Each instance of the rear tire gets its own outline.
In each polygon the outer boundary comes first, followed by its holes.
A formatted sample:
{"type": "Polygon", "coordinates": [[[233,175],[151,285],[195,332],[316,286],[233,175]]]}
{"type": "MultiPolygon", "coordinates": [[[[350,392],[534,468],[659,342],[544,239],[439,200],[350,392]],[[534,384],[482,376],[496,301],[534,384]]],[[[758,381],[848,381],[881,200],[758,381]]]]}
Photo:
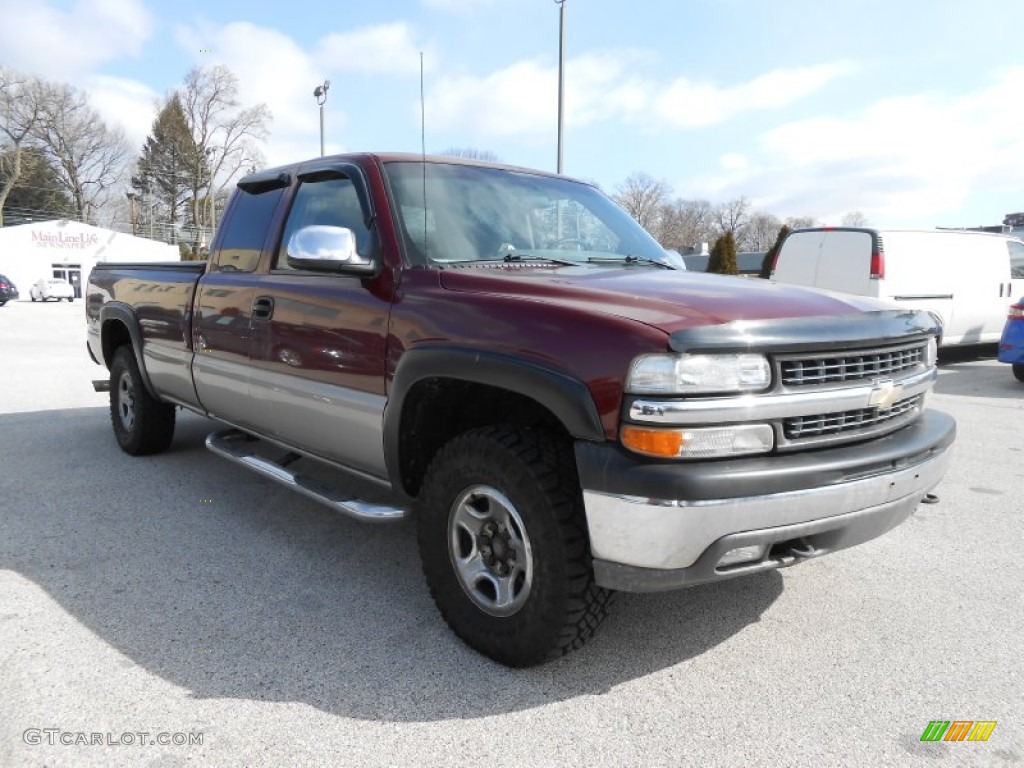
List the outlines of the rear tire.
{"type": "Polygon", "coordinates": [[[417,520],[420,555],[429,590],[447,624],[469,646],[500,663],[514,667],[527,667],[551,660],[583,645],[606,616],[611,592],[595,585],[580,490],[571,445],[563,437],[503,425],[470,430],[447,443],[430,463],[421,493],[417,520]]]}
{"type": "Polygon", "coordinates": [[[153,398],[146,389],[132,347],[124,344],[115,352],[110,370],[110,413],[114,434],[122,450],[131,455],[145,455],[165,451],[172,441],[175,425],[175,407],[153,398]]]}
{"type": "Polygon", "coordinates": [[[1024,364],[1012,364],[1012,370],[1014,375],[1019,381],[1024,382],[1024,364]]]}

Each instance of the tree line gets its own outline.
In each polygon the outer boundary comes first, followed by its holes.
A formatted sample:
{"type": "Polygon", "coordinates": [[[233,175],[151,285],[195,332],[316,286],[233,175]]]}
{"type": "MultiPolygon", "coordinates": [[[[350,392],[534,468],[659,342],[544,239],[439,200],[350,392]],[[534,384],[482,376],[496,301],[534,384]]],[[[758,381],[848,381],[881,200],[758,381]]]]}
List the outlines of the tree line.
{"type": "Polygon", "coordinates": [[[130,146],[121,127],[108,125],[90,105],[88,93],[75,87],[0,67],[0,227],[9,211],[8,224],[43,218],[73,218],[88,223],[108,225],[182,245],[182,252],[194,255],[209,240],[228,195],[228,187],[243,173],[264,162],[257,143],[267,137],[271,114],[265,104],[242,105],[237,78],[228,68],[219,65],[190,69],[183,82],[157,103],[151,131],[138,153],[130,146]]]}
{"type": "MultiPolygon", "coordinates": [[[[676,196],[668,183],[641,172],[634,172],[614,190],[612,197],[665,248],[675,250],[682,254],[692,253],[704,243],[712,244],[708,271],[736,274],[736,251],[767,252],[784,234],[793,229],[818,225],[817,219],[810,216],[795,216],[782,219],[770,213],[756,210],[745,196],[716,204],[704,199],[688,199],[676,196]]],[[[846,226],[863,226],[868,222],[862,213],[855,211],[843,215],[842,224],[846,226]]]]}

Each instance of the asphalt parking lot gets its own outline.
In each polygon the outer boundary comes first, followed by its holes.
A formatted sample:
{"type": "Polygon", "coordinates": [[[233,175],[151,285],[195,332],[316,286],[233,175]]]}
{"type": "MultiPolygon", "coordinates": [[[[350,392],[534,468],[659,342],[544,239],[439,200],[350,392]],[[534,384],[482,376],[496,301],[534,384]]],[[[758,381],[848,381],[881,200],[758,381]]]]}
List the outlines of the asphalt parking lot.
{"type": "Polygon", "coordinates": [[[93,393],[89,382],[106,374],[85,355],[82,301],[68,304],[11,303],[0,314],[0,766],[564,765],[998,766],[1024,764],[1024,699],[1022,591],[1024,584],[1024,388],[988,349],[945,358],[931,406],[955,415],[960,426],[955,458],[933,504],[880,540],[784,571],[661,595],[621,595],[599,634],[583,651],[526,672],[505,669],[469,651],[443,625],[422,582],[412,524],[373,528],[340,517],[206,452],[202,441],[212,422],[184,413],[169,453],[135,460],[119,451],[110,430],[105,394],[93,393]],[[988,742],[924,743],[919,739],[930,720],[997,721],[988,742]]]}

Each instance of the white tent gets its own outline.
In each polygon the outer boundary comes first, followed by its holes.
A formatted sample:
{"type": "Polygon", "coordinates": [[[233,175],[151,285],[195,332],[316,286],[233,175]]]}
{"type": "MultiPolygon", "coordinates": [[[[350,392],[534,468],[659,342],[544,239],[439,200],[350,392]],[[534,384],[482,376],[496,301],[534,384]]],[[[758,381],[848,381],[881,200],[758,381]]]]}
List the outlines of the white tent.
{"type": "Polygon", "coordinates": [[[21,300],[29,300],[29,289],[40,278],[63,277],[75,285],[76,297],[80,297],[89,273],[97,262],[145,262],[178,261],[180,257],[177,246],[68,220],[52,220],[0,228],[0,272],[17,285],[21,300]]]}

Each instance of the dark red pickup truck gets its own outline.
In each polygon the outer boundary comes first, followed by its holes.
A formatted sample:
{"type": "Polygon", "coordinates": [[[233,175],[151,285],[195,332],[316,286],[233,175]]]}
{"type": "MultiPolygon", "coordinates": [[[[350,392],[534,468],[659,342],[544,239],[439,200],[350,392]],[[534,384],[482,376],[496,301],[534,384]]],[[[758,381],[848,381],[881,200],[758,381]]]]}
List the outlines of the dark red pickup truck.
{"type": "Polygon", "coordinates": [[[226,425],[206,440],[212,451],[350,515],[369,521],[393,521],[415,511],[423,567],[433,597],[448,624],[467,644],[508,665],[529,666],[582,645],[603,619],[611,591],[665,590],[778,568],[869,540],[900,524],[942,478],[956,433],[953,419],[923,407],[935,379],[935,318],[864,299],[733,277],[689,274],[624,212],[590,184],[524,169],[420,156],[356,154],[319,159],[249,175],[238,184],[206,263],[96,266],[87,293],[88,343],[92,358],[109,369],[111,417],[118,443],[129,454],[157,453],[170,446],[178,406],[204,414],[226,425]],[[310,462],[370,480],[384,496],[352,498],[312,477],[310,462]]]}

